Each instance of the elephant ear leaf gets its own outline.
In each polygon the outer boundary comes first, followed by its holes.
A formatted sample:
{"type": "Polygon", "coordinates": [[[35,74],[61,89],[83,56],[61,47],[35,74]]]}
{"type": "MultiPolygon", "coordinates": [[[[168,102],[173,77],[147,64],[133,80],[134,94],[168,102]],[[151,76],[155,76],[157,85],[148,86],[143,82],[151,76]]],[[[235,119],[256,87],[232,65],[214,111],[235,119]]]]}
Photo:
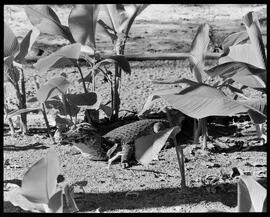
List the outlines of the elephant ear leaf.
{"type": "Polygon", "coordinates": [[[34,67],[41,73],[43,73],[50,69],[50,68],[64,66],[70,64],[76,64],[76,61],[79,59],[81,50],[81,44],[77,43],[74,43],[76,44],[67,45],[61,48],[57,51],[37,61],[38,62],[34,64],[34,67]]]}
{"type": "Polygon", "coordinates": [[[92,4],[82,5],[78,4],[73,7],[70,13],[68,20],[69,27],[72,34],[75,40],[83,45],[87,45],[91,47],[91,48],[95,48],[95,35],[97,19],[99,11],[100,6],[97,4],[92,4]]]}
{"type": "Polygon", "coordinates": [[[177,136],[175,135],[180,132],[181,128],[177,126],[169,129],[163,130],[153,135],[144,136],[139,138],[135,141],[135,154],[136,160],[144,165],[146,165],[150,163],[153,159],[157,157],[162,148],[165,144],[168,139],[168,138],[177,136]]]}
{"type": "Polygon", "coordinates": [[[160,97],[167,101],[170,105],[179,110],[183,113],[187,115],[196,119],[204,118],[210,116],[232,116],[241,113],[249,113],[251,119],[253,123],[258,124],[262,123],[266,120],[266,116],[260,111],[251,106],[232,99],[228,97],[221,91],[208,85],[204,84],[197,84],[184,89],[178,93],[164,95],[160,95],[160,97]]]}
{"type": "Polygon", "coordinates": [[[8,25],[8,24],[4,22],[4,57],[13,56],[19,51],[19,43],[15,35],[8,25]]]}
{"type": "Polygon", "coordinates": [[[53,78],[46,83],[42,86],[38,90],[36,94],[37,99],[42,103],[43,103],[48,99],[61,93],[64,93],[67,89],[70,83],[67,79],[61,76],[59,77],[53,78]]]}
{"type": "Polygon", "coordinates": [[[29,31],[25,37],[23,39],[20,44],[20,52],[16,55],[15,60],[17,62],[21,62],[23,59],[28,53],[31,49],[32,45],[33,45],[37,38],[40,34],[40,30],[35,27],[33,27],[33,29],[29,31]]]}
{"type": "Polygon", "coordinates": [[[68,40],[72,43],[76,42],[75,41],[70,32],[69,28],[66,26],[62,25],[57,15],[56,14],[49,6],[45,5],[27,5],[29,6],[25,6],[25,11],[32,25],[39,29],[41,33],[44,33],[52,35],[60,35],[68,40]]]}
{"type": "Polygon", "coordinates": [[[191,47],[189,60],[190,64],[190,68],[191,70],[194,74],[194,76],[199,83],[203,82],[202,81],[202,75],[204,68],[204,61],[207,50],[208,45],[210,40],[209,35],[209,28],[210,28],[208,24],[203,24],[202,26],[201,24],[192,43],[191,47]]]}
{"type": "Polygon", "coordinates": [[[21,194],[26,197],[30,201],[36,203],[43,203],[48,204],[50,199],[56,192],[57,176],[59,175],[60,169],[59,164],[56,153],[53,149],[50,149],[45,157],[40,160],[33,165],[26,173],[22,181],[21,194]]]}

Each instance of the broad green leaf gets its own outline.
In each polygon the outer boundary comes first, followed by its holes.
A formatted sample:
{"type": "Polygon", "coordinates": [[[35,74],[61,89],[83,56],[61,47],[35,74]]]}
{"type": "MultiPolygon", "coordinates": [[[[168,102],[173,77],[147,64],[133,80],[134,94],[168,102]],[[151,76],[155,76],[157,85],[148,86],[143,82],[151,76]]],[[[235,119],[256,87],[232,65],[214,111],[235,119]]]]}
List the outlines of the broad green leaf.
{"type": "Polygon", "coordinates": [[[65,92],[70,84],[70,82],[65,78],[61,76],[62,77],[58,77],[51,79],[43,85],[42,85],[38,91],[37,90],[36,96],[41,103],[43,103],[49,98],[65,92]]]}
{"type": "Polygon", "coordinates": [[[40,30],[34,27],[33,27],[33,29],[29,31],[25,37],[23,39],[20,44],[20,52],[16,55],[15,60],[17,62],[21,62],[23,59],[28,53],[31,49],[32,45],[33,45],[37,38],[40,34],[40,30]]]}
{"type": "Polygon", "coordinates": [[[75,43],[75,44],[68,45],[61,48],[57,51],[51,54],[50,55],[39,60],[38,61],[38,62],[34,64],[34,67],[42,73],[46,72],[49,69],[53,67],[62,67],[66,65],[67,64],[74,64],[78,59],[80,56],[81,46],[79,43],[75,43]]]}
{"type": "Polygon", "coordinates": [[[98,109],[100,105],[101,99],[101,98],[97,93],[93,92],[88,92],[90,93],[71,94],[66,94],[66,97],[69,103],[73,104],[77,106],[82,106],[87,108],[88,109],[98,109]]]}
{"type": "Polygon", "coordinates": [[[253,99],[243,100],[237,100],[242,103],[250,106],[261,112],[266,115],[267,115],[267,102],[266,98],[255,99],[251,98],[253,99]]]}
{"type": "Polygon", "coordinates": [[[105,4],[104,7],[106,13],[109,19],[110,23],[110,24],[107,23],[113,30],[119,34],[124,32],[125,25],[127,25],[128,19],[129,19],[124,7],[122,4],[105,4]]]}
{"type": "Polygon", "coordinates": [[[93,48],[95,48],[95,38],[96,24],[100,6],[97,4],[87,4],[83,5],[79,4],[76,4],[72,9],[69,16],[68,21],[70,30],[75,40],[80,43],[84,45],[87,45],[93,48]]]}
{"type": "Polygon", "coordinates": [[[180,91],[179,88],[174,88],[172,89],[166,89],[158,90],[154,92],[148,97],[142,109],[138,114],[139,118],[141,116],[143,116],[149,111],[152,106],[154,102],[162,97],[162,95],[175,94],[179,92],[180,91]]]}
{"type": "Polygon", "coordinates": [[[240,32],[232,33],[232,34],[225,38],[222,44],[222,48],[225,50],[225,49],[230,47],[231,46],[239,44],[246,43],[249,39],[248,33],[246,31],[242,31],[240,32]]]}
{"type": "Polygon", "coordinates": [[[120,67],[128,74],[132,73],[131,72],[130,64],[129,63],[124,55],[112,55],[114,56],[109,56],[108,59],[112,59],[117,62],[120,67]]]}
{"type": "Polygon", "coordinates": [[[221,91],[205,84],[197,84],[199,85],[194,85],[187,88],[178,93],[174,94],[162,95],[161,97],[171,105],[185,114],[196,119],[204,118],[210,116],[232,116],[241,113],[250,112],[253,114],[251,118],[255,124],[262,123],[266,120],[266,116],[264,114],[250,106],[243,104],[228,97],[221,91]]]}
{"type": "Polygon", "coordinates": [[[267,210],[267,190],[255,180],[252,176],[242,175],[241,174],[238,184],[238,191],[236,212],[266,212],[267,210]]]}
{"type": "Polygon", "coordinates": [[[243,17],[243,21],[246,27],[251,43],[252,49],[253,47],[253,52],[258,63],[258,67],[261,68],[266,68],[267,62],[266,55],[263,42],[259,24],[258,19],[255,14],[256,13],[250,12],[249,12],[243,17]]]}
{"type": "Polygon", "coordinates": [[[15,35],[8,25],[4,21],[4,57],[10,56],[14,56],[19,50],[19,43],[15,35]]]}
{"type": "Polygon", "coordinates": [[[207,24],[202,24],[198,29],[198,30],[194,39],[191,46],[190,55],[189,59],[191,71],[194,73],[194,76],[199,83],[203,82],[202,81],[202,75],[204,67],[204,62],[207,50],[208,45],[210,40],[209,35],[209,25],[207,24]]]}
{"type": "Polygon", "coordinates": [[[26,197],[30,201],[36,203],[43,203],[48,204],[50,199],[56,192],[57,176],[59,175],[60,169],[59,163],[58,161],[56,152],[51,148],[47,153],[47,155],[43,158],[37,162],[26,172],[22,181],[21,194],[26,197]]]}
{"type": "Polygon", "coordinates": [[[245,44],[241,45],[235,45],[228,48],[224,56],[223,54],[219,59],[219,64],[221,64],[229,62],[234,62],[234,61],[238,62],[242,62],[247,63],[251,65],[253,65],[259,68],[265,69],[265,68],[258,60],[256,56],[256,52],[254,52],[254,49],[252,45],[250,44],[245,44]]]}
{"type": "Polygon", "coordinates": [[[17,67],[14,67],[13,63],[12,59],[13,61],[13,56],[11,56],[7,58],[4,61],[4,82],[11,82],[15,87],[15,84],[19,82],[20,78],[20,73],[17,67]]]}
{"type": "Polygon", "coordinates": [[[110,24],[106,24],[112,29],[119,34],[123,33],[127,35],[135,18],[149,5],[145,4],[130,4],[125,6],[125,8],[123,4],[106,4],[104,8],[109,18],[110,24]]]}
{"type": "Polygon", "coordinates": [[[172,128],[164,130],[155,134],[141,137],[135,140],[135,156],[136,160],[144,165],[148,165],[153,159],[157,157],[162,148],[170,137],[172,138],[176,136],[176,134],[180,132],[181,131],[180,127],[177,126],[172,128]]]}
{"type": "Polygon", "coordinates": [[[29,6],[25,6],[25,11],[32,25],[39,29],[41,33],[44,33],[52,35],[60,35],[68,40],[72,43],[76,43],[75,42],[67,26],[62,25],[58,17],[55,13],[49,6],[45,5],[27,5],[29,6]]]}
{"type": "Polygon", "coordinates": [[[60,190],[54,194],[50,199],[48,203],[48,211],[46,212],[51,213],[63,213],[63,197],[62,190],[60,190]]]}
{"type": "Polygon", "coordinates": [[[240,83],[249,87],[256,88],[266,88],[266,70],[264,69],[258,68],[252,65],[246,63],[240,62],[235,62],[237,61],[233,62],[229,62],[218,65],[210,69],[205,71],[209,76],[214,77],[219,76],[224,79],[230,78],[240,83]]]}
{"type": "Polygon", "coordinates": [[[16,189],[15,187],[11,190],[7,192],[4,192],[4,201],[8,201],[12,203],[14,206],[18,206],[22,209],[26,211],[29,211],[37,213],[41,213],[45,212],[44,205],[45,204],[39,203],[35,203],[28,200],[25,196],[21,194],[21,189],[20,187],[16,185],[16,189]]]}
{"type": "Polygon", "coordinates": [[[41,108],[39,107],[35,108],[31,108],[21,109],[10,112],[7,116],[7,118],[9,118],[25,113],[27,113],[35,111],[41,111],[41,108]]]}

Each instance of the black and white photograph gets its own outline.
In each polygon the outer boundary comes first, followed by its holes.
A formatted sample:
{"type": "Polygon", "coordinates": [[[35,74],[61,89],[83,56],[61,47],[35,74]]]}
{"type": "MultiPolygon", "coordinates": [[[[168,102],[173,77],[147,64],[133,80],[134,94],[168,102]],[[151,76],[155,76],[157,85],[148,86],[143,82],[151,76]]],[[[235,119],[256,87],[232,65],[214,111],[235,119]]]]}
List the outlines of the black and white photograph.
{"type": "Polygon", "coordinates": [[[3,28],[3,47],[4,53],[3,72],[3,213],[213,213],[267,212],[267,4],[37,4],[17,4],[3,4],[4,23],[3,28]]]}

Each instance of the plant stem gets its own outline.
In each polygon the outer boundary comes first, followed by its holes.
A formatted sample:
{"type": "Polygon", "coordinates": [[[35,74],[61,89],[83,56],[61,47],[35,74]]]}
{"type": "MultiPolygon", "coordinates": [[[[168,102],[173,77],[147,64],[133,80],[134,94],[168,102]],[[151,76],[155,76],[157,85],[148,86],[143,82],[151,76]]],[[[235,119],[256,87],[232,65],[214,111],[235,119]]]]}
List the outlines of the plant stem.
{"type": "Polygon", "coordinates": [[[198,144],[199,142],[199,137],[201,132],[202,126],[202,119],[200,119],[199,118],[198,123],[197,127],[198,125],[196,132],[195,130],[194,140],[194,144],[198,144]]]}
{"type": "Polygon", "coordinates": [[[207,147],[207,133],[208,135],[207,130],[207,120],[208,119],[204,118],[200,121],[202,121],[202,135],[203,143],[202,147],[203,145],[203,149],[204,151],[207,147]]]}
{"type": "MultiPolygon", "coordinates": [[[[11,118],[6,119],[8,120],[8,124],[11,132],[12,137],[15,133],[15,131],[13,123],[11,118]]],[[[7,117],[8,111],[7,106],[4,102],[4,113],[7,117]]]]}
{"type": "MultiPolygon", "coordinates": [[[[184,190],[186,187],[185,175],[184,158],[183,150],[180,143],[178,146],[178,143],[175,136],[174,135],[173,140],[175,146],[179,167],[181,178],[181,186],[184,190]]],[[[170,127],[173,127],[172,117],[171,116],[168,109],[166,108],[165,107],[166,114],[170,124],[170,127]]]]}
{"type": "MultiPolygon", "coordinates": [[[[88,92],[86,86],[82,71],[81,70],[80,66],[79,66],[77,62],[76,65],[78,69],[82,79],[83,87],[86,94],[88,92]]],[[[93,124],[93,122],[90,115],[90,111],[88,110],[86,110],[85,113],[88,123],[93,124]]]]}
{"type": "Polygon", "coordinates": [[[83,87],[86,94],[88,92],[86,86],[82,71],[79,65],[78,64],[77,62],[76,65],[76,66],[78,69],[82,79],[83,87]]]}
{"type": "MultiPolygon", "coordinates": [[[[118,64],[119,63],[115,63],[115,71],[113,79],[113,91],[111,91],[112,95],[112,111],[113,113],[111,118],[113,119],[111,120],[118,120],[119,115],[120,103],[121,103],[120,98],[119,92],[120,92],[121,73],[121,69],[118,64]]],[[[127,39],[127,35],[125,34],[119,34],[114,47],[114,51],[116,55],[124,55],[125,44],[127,39]]]]}
{"type": "Polygon", "coordinates": [[[50,128],[46,112],[45,105],[46,104],[42,103],[42,111],[45,122],[47,129],[48,134],[53,144],[56,144],[55,140],[50,131],[50,128]]]}
{"type": "MultiPolygon", "coordinates": [[[[26,93],[25,82],[23,69],[21,69],[21,87],[22,91],[21,98],[21,102],[20,109],[26,109],[26,93]]],[[[23,133],[27,133],[27,113],[22,113],[21,115],[21,119],[22,129],[23,133]]]]}

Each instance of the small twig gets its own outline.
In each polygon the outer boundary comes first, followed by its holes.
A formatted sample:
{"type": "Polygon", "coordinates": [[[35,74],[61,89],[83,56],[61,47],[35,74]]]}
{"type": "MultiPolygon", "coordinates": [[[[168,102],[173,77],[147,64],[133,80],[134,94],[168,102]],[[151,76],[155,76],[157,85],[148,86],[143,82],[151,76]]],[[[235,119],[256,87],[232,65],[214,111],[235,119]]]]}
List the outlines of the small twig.
{"type": "Polygon", "coordinates": [[[53,144],[56,144],[55,140],[50,131],[50,128],[49,123],[47,117],[45,106],[44,102],[43,104],[42,102],[42,111],[45,122],[47,129],[48,134],[53,144]]]}

